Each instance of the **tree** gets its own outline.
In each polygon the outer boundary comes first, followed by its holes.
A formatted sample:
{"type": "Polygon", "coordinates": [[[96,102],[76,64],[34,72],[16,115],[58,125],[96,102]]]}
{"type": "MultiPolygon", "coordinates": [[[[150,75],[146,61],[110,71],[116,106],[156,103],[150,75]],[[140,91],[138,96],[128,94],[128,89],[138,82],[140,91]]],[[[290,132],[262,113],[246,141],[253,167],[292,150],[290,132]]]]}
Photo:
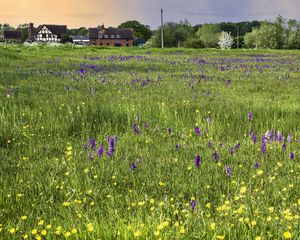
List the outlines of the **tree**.
{"type": "Polygon", "coordinates": [[[184,47],[189,48],[204,48],[204,44],[203,43],[200,39],[193,37],[188,39],[187,39],[184,44],[184,47]]]}
{"type": "Polygon", "coordinates": [[[28,38],[28,32],[29,24],[19,24],[17,28],[18,31],[19,29],[22,33],[22,40],[23,42],[27,40],[28,38]]]}
{"type": "Polygon", "coordinates": [[[69,35],[75,35],[88,36],[89,31],[88,30],[88,29],[84,27],[79,27],[81,28],[69,29],[68,31],[69,35]]]}
{"type": "Polygon", "coordinates": [[[220,36],[219,41],[218,43],[221,49],[229,49],[231,48],[233,44],[233,40],[232,36],[228,33],[223,31],[220,36]]]}
{"type": "MultiPolygon", "coordinates": [[[[164,24],[163,28],[164,34],[164,46],[167,47],[173,47],[184,46],[185,42],[190,38],[193,36],[193,28],[187,20],[183,21],[180,21],[180,23],[169,22],[165,24],[164,24]]],[[[159,28],[154,34],[152,38],[151,39],[151,46],[154,47],[160,47],[161,45],[161,28],[159,28]]]]}
{"type": "Polygon", "coordinates": [[[298,30],[293,31],[289,34],[287,47],[290,49],[300,49],[300,29],[296,29],[298,30]]]}
{"type": "Polygon", "coordinates": [[[196,33],[196,37],[200,39],[203,43],[206,48],[217,47],[218,40],[221,29],[219,25],[215,24],[204,24],[196,33]]]}
{"type": "Polygon", "coordinates": [[[150,30],[150,26],[141,24],[141,23],[135,20],[130,20],[132,21],[127,21],[119,25],[118,28],[132,28],[134,33],[134,36],[137,38],[146,42],[152,35],[152,31],[150,30]]]}
{"type": "Polygon", "coordinates": [[[255,27],[252,31],[252,32],[247,33],[244,37],[244,41],[245,47],[250,48],[257,48],[258,43],[257,39],[258,33],[258,29],[256,28],[255,27]]]}

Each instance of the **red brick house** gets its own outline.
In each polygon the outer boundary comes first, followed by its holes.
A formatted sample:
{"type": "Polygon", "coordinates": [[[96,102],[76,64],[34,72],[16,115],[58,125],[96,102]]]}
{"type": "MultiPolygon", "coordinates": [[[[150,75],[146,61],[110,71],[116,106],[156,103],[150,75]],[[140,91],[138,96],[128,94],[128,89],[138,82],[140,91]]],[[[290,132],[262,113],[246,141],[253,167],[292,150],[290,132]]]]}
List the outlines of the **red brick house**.
{"type": "Polygon", "coordinates": [[[106,28],[105,29],[103,25],[101,27],[95,28],[90,28],[89,31],[89,44],[91,45],[104,46],[125,46],[129,47],[133,46],[134,39],[133,34],[133,29],[117,28],[106,28]]]}

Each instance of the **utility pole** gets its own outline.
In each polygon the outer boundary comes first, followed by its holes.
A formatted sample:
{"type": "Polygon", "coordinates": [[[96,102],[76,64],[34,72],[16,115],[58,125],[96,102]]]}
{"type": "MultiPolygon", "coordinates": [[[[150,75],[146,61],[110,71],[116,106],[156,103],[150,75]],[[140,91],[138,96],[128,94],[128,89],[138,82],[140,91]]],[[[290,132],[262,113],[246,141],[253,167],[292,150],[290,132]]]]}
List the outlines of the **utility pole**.
{"type": "Polygon", "coordinates": [[[239,47],[239,27],[237,25],[237,50],[239,47]]]}
{"type": "Polygon", "coordinates": [[[161,48],[164,48],[164,44],[163,31],[163,9],[161,9],[161,48]]]}

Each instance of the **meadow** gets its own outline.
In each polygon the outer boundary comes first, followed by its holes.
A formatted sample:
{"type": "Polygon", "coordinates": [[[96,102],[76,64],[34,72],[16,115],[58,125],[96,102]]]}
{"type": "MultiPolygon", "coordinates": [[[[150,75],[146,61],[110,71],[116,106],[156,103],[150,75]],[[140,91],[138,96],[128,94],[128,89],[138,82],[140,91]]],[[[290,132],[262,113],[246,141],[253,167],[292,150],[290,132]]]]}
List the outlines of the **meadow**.
{"type": "Polygon", "coordinates": [[[300,239],[300,150],[300,51],[227,50],[151,49],[132,48],[106,49],[87,47],[0,46],[0,239],[207,239],[300,239]]]}

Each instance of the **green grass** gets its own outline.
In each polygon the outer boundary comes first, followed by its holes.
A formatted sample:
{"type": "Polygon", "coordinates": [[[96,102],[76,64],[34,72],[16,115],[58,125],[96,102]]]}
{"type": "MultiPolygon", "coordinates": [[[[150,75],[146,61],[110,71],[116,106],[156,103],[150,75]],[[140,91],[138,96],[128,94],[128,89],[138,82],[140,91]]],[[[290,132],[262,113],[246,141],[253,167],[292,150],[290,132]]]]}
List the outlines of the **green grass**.
{"type": "Polygon", "coordinates": [[[35,47],[10,46],[0,50],[0,239],[22,239],[27,235],[28,239],[132,239],[254,239],[282,239],[290,233],[293,239],[299,239],[299,211],[300,205],[299,160],[300,78],[299,71],[300,51],[207,50],[151,49],[130,48],[110,49],[91,47],[76,48],[66,47],[35,47]],[[268,140],[266,155],[260,152],[261,136],[273,129],[276,136],[278,130],[285,140],[268,140]],[[110,147],[106,136],[117,136],[114,156],[108,157],[106,153],[110,147]],[[96,138],[96,153],[89,146],[86,151],[83,146],[88,144],[91,137],[96,138]],[[101,157],[96,156],[100,144],[106,149],[101,157]],[[240,147],[232,156],[228,151],[238,143],[240,147]],[[249,134],[252,129],[258,139],[255,145],[249,134]],[[200,167],[195,166],[195,157],[198,153],[201,157],[200,167]],[[194,130],[198,125],[204,136],[197,136],[194,130]],[[132,128],[134,121],[140,130],[137,135],[132,128]],[[215,150],[219,153],[218,163],[212,158],[215,150]],[[249,121],[246,114],[253,111],[253,120],[249,121]],[[231,169],[231,178],[225,172],[229,165],[231,169]],[[194,198],[196,206],[193,210],[190,203],[194,198]],[[289,133],[292,137],[292,142],[286,141],[289,133]],[[132,162],[136,163],[136,168],[131,172],[132,162]],[[255,169],[255,162],[259,162],[260,167],[255,169]],[[176,151],[175,144],[180,144],[180,148],[176,151]],[[286,150],[281,149],[285,142],[286,150]],[[291,160],[291,151],[295,156],[291,160]]]}

